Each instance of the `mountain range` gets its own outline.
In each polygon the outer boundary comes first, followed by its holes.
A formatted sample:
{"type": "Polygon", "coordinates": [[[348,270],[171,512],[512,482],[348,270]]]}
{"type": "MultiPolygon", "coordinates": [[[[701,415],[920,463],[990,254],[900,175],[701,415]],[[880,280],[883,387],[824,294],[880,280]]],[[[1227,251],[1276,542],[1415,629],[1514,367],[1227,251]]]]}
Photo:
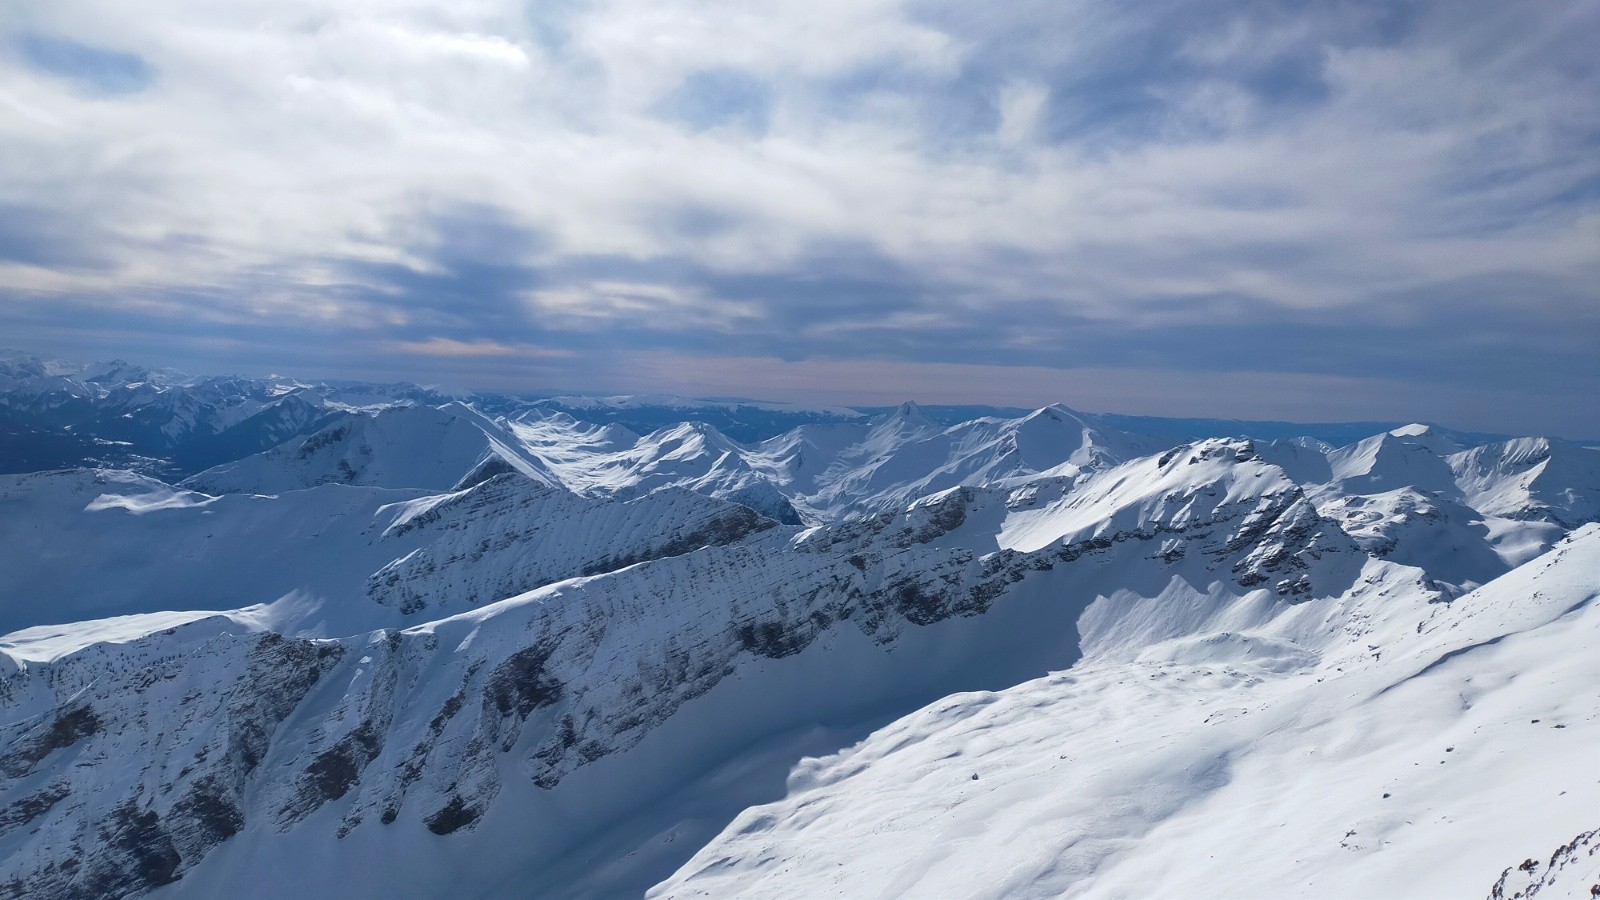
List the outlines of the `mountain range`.
{"type": "Polygon", "coordinates": [[[1479,435],[1393,422],[1334,445],[1340,427],[1138,419],[1068,409],[831,408],[665,397],[510,397],[395,385],[194,377],[121,363],[78,365],[9,354],[0,371],[0,895],[65,897],[824,896],[1567,897],[1600,887],[1600,656],[1600,451],[1555,438],[1479,435]]]}

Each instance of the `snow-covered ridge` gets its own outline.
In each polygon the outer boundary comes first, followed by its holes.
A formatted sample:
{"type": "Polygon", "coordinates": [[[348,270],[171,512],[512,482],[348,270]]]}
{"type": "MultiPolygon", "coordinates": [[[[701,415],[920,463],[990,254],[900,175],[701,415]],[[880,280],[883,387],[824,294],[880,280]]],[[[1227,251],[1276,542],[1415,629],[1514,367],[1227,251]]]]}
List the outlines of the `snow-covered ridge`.
{"type": "Polygon", "coordinates": [[[765,412],[811,413],[847,419],[861,418],[863,414],[847,407],[818,407],[795,404],[739,399],[692,398],[666,394],[632,394],[628,395],[565,395],[535,400],[536,405],[558,410],[593,409],[636,409],[644,407],[656,407],[679,410],[689,413],[711,409],[734,409],[745,408],[765,412]]]}
{"type": "Polygon", "coordinates": [[[190,477],[183,485],[207,493],[274,493],[332,483],[445,490],[513,469],[536,480],[592,496],[633,497],[666,488],[680,488],[746,505],[773,519],[790,524],[823,522],[900,507],[920,496],[958,485],[985,485],[1049,474],[1068,479],[1131,459],[1155,447],[1146,441],[1114,432],[1063,407],[1050,407],[1017,419],[982,419],[946,428],[924,418],[912,403],[878,420],[861,423],[808,425],[756,445],[740,444],[704,422],[681,422],[641,436],[616,426],[581,422],[564,413],[491,420],[462,404],[436,407],[398,406],[374,412],[342,414],[314,434],[190,477]]]}
{"type": "MultiPolygon", "coordinates": [[[[643,532],[617,546],[663,546],[639,563],[609,555],[602,574],[570,578],[420,626],[331,641],[227,628],[228,617],[197,617],[130,640],[123,625],[116,643],[94,643],[64,654],[32,652],[24,639],[13,658],[35,660],[13,674],[5,693],[17,720],[64,723],[13,741],[8,790],[33,813],[14,874],[30,890],[142,889],[180,875],[224,839],[263,841],[329,820],[312,815],[334,803],[331,840],[367,828],[421,828],[436,836],[472,832],[508,788],[512,758],[519,790],[558,791],[570,776],[605,758],[625,755],[692,700],[717,705],[720,686],[748,666],[804,657],[828,666],[898,673],[883,681],[847,682],[855,698],[903,695],[932,671],[961,684],[1071,661],[1076,652],[1067,633],[1045,631],[1021,654],[1007,623],[1036,607],[1065,627],[1085,602],[1127,582],[1120,574],[1159,554],[1154,534],[1016,550],[977,527],[1004,494],[968,488],[951,491],[898,513],[802,532],[777,528],[733,507],[704,519],[695,536],[643,532]],[[109,822],[114,834],[147,834],[171,851],[172,864],[152,873],[80,843],[73,825],[88,815],[109,822]],[[74,767],[101,767],[119,759],[127,774],[84,793],[64,775],[74,767]],[[48,860],[88,853],[96,865],[69,874],[50,868],[48,860]],[[884,656],[933,638],[945,648],[935,663],[920,653],[884,656]],[[224,671],[203,705],[178,701],[224,671]],[[270,701],[256,696],[260,679],[275,686],[270,701]],[[1012,643],[1013,653],[996,662],[995,643],[1012,643]],[[159,738],[144,727],[154,717],[165,721],[159,738]],[[274,734],[267,747],[250,743],[260,733],[274,734]],[[176,772],[165,760],[192,759],[176,772]]],[[[629,503],[588,500],[507,473],[455,494],[382,506],[373,514],[376,542],[424,540],[367,581],[379,603],[463,603],[525,579],[534,584],[563,574],[540,569],[570,554],[536,554],[541,539],[516,524],[534,511],[563,523],[557,538],[586,544],[584,516],[595,516],[596,534],[621,533],[629,505],[651,502],[634,521],[693,527],[693,517],[660,515],[672,495],[657,492],[629,503]]],[[[1229,582],[1226,594],[1261,606],[1290,608],[1324,580],[1341,591],[1357,558],[1330,568],[1316,562],[1336,548],[1326,523],[1306,528],[1279,501],[1260,493],[1192,515],[1185,523],[1205,552],[1167,560],[1167,577],[1229,582]],[[1280,601],[1255,586],[1280,574],[1305,582],[1280,601]]],[[[1114,495],[1104,500],[1113,519],[1139,501],[1114,495]]],[[[752,725],[749,740],[790,719],[780,716],[752,725]]],[[[696,753],[716,753],[724,736],[709,737],[696,753]]],[[[1222,463],[1209,476],[1229,478],[1222,463]]]]}
{"type": "Polygon", "coordinates": [[[527,452],[509,430],[467,406],[453,402],[439,407],[397,406],[370,413],[347,413],[313,434],[250,457],[202,472],[182,482],[187,488],[209,493],[280,493],[329,483],[446,490],[470,479],[512,470],[547,485],[557,483],[541,459],[527,452]]]}

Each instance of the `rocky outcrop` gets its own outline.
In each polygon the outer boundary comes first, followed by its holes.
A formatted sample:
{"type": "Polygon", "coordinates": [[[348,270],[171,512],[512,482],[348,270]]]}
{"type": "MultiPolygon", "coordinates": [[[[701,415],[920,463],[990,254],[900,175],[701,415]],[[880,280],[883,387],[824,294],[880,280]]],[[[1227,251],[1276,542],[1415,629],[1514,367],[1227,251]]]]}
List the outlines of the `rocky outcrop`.
{"type": "Polygon", "coordinates": [[[1529,900],[1541,896],[1582,897],[1600,897],[1600,827],[1581,833],[1554,850],[1548,860],[1528,858],[1516,865],[1506,867],[1487,895],[1490,900],[1529,900]]]}
{"type": "Polygon", "coordinates": [[[705,547],[733,543],[778,524],[747,507],[672,488],[631,500],[586,498],[509,473],[497,475],[469,489],[419,503],[387,529],[383,538],[421,540],[421,546],[381,567],[367,579],[366,594],[372,601],[405,614],[461,610],[509,597],[568,578],[602,574],[650,560],[679,555],[705,547]]]}
{"type": "Polygon", "coordinates": [[[245,822],[245,797],[283,724],[344,653],[335,642],[293,640],[274,633],[200,636],[214,629],[206,623],[150,636],[129,647],[92,646],[64,661],[14,673],[6,679],[7,713],[22,713],[20,734],[7,734],[1,790],[8,801],[0,818],[9,837],[26,836],[6,861],[1,887],[11,896],[130,897],[177,879],[212,848],[238,832],[245,822]]]}

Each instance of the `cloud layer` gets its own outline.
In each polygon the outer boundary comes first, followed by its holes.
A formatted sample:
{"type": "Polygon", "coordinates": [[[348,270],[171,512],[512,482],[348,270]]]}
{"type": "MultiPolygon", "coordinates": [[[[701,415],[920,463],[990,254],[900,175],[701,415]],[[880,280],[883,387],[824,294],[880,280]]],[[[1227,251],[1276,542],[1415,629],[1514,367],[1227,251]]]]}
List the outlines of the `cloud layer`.
{"type": "Polygon", "coordinates": [[[1427,418],[1473,427],[1600,436],[1600,63],[1600,3],[1380,2],[1021,2],[1002,5],[888,0],[436,2],[26,0],[0,10],[0,315],[11,342],[54,352],[129,355],[195,367],[409,378],[513,389],[641,389],[875,402],[892,392],[927,400],[1066,403],[1128,412],[1304,418],[1427,418]]]}

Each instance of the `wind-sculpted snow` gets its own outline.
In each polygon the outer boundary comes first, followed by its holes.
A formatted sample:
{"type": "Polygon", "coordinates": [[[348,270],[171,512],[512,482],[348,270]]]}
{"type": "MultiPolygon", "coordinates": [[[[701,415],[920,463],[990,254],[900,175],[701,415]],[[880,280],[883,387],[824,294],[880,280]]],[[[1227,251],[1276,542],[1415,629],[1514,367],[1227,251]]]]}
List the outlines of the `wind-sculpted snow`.
{"type": "MultiPolygon", "coordinates": [[[[1090,601],[1130,585],[1129,572],[1153,566],[1151,584],[1196,580],[1268,617],[1319,591],[1344,592],[1354,574],[1316,562],[1349,550],[1280,475],[1243,455],[1247,445],[1220,444],[1191,450],[1218,479],[1198,489],[1222,501],[1146,528],[1150,497],[1105,491],[1102,512],[1129,528],[1087,534],[1063,518],[1058,540],[1027,550],[1003,548],[985,521],[1004,523],[1008,490],[958,489],[915,504],[903,513],[799,532],[721,507],[703,517],[692,540],[670,529],[654,536],[662,555],[680,541],[700,548],[558,583],[421,626],[333,641],[282,638],[244,616],[198,618],[145,636],[50,653],[31,650],[28,634],[14,635],[6,651],[19,662],[2,689],[8,720],[29,723],[8,739],[3,797],[19,822],[0,837],[17,848],[1,869],[21,890],[111,895],[135,893],[179,877],[225,839],[261,841],[294,829],[320,829],[333,841],[365,829],[419,827],[437,836],[473,833],[513,780],[524,790],[557,791],[574,772],[632,749],[692,701],[715,702],[717,688],[754,660],[777,664],[807,655],[889,654],[912,635],[950,621],[969,621],[942,658],[900,657],[916,671],[1030,666],[1025,658],[995,660],[977,650],[991,609],[1024,591],[1068,622],[1090,601]],[[1195,549],[1162,559],[1161,541],[1178,527],[1195,549]],[[1287,581],[1297,586],[1283,600],[1255,585],[1287,581]],[[1243,491],[1237,485],[1281,482],[1287,491],[1243,491]],[[144,849],[126,858],[110,850],[119,840],[144,849]],[[88,821],[111,823],[104,834],[82,827],[88,821]]],[[[427,536],[431,571],[414,554],[413,591],[381,597],[459,597],[503,577],[543,580],[550,572],[513,566],[515,547],[538,559],[539,535],[516,530],[529,511],[557,502],[583,507],[563,516],[569,548],[626,520],[631,502],[600,505],[502,475],[466,491],[391,507],[381,541],[427,536]],[[475,559],[481,535],[500,535],[475,559]]],[[[1070,662],[1075,641],[1071,632],[1040,636],[1049,662],[1070,662]]],[[[851,685],[863,697],[906,690],[891,681],[851,685]]],[[[666,513],[673,497],[654,493],[635,513],[666,513]]],[[[709,746],[762,736],[704,735],[709,746]]],[[[380,586],[404,564],[374,576],[380,586]]]]}

